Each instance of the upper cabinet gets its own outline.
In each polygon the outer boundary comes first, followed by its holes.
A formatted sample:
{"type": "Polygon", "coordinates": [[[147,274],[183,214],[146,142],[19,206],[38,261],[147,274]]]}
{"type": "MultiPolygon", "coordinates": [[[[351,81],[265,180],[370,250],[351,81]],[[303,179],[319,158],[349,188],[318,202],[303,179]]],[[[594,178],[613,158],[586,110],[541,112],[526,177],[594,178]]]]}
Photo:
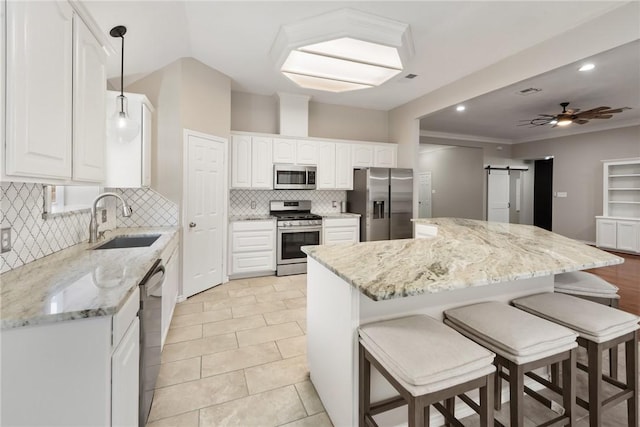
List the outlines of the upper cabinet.
{"type": "Polygon", "coordinates": [[[104,175],[105,126],[104,122],[105,56],[101,46],[69,3],[61,1],[41,2],[12,2],[5,2],[6,49],[5,53],[6,73],[5,110],[6,128],[4,173],[8,179],[36,179],[42,182],[76,181],[81,182],[102,182],[104,175]]]}
{"type": "Polygon", "coordinates": [[[374,167],[374,150],[373,145],[369,144],[352,144],[352,166],[356,168],[363,167],[374,167]]]}
{"type": "MultiPolygon", "coordinates": [[[[128,103],[129,118],[138,122],[140,126],[139,134],[130,142],[125,144],[118,142],[115,138],[107,136],[106,161],[106,170],[105,187],[134,188],[149,187],[151,183],[151,148],[153,107],[149,100],[143,94],[125,93],[128,103]]],[[[106,117],[104,113],[101,121],[106,122],[105,118],[111,117],[116,110],[116,97],[121,93],[108,90],[106,100],[103,96],[103,107],[106,103],[106,117]]]]}
{"type": "Polygon", "coordinates": [[[318,146],[317,142],[312,140],[301,140],[278,138],[273,138],[273,163],[299,164],[304,165],[317,165],[318,159],[318,153],[317,155],[318,146]]]}
{"type": "Polygon", "coordinates": [[[376,167],[393,168],[397,166],[397,144],[377,143],[354,143],[352,146],[352,154],[353,160],[352,164],[354,168],[376,167]]]}
{"type": "Polygon", "coordinates": [[[246,135],[232,135],[231,140],[231,188],[256,189],[273,189],[273,168],[271,160],[273,149],[273,142],[272,138],[264,137],[254,137],[246,135]]]}
{"type": "Polygon", "coordinates": [[[317,147],[318,156],[317,163],[317,190],[328,189],[353,190],[353,170],[351,156],[351,148],[350,144],[346,144],[329,142],[318,142],[317,147]]]}

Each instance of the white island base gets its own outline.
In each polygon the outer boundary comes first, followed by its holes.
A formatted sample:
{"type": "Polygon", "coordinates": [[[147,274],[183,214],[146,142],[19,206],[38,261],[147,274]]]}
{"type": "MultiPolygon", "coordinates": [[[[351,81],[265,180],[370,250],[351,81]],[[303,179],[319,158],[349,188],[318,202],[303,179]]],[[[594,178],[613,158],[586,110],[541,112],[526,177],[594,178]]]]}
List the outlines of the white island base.
{"type": "MultiPolygon", "coordinates": [[[[442,312],[450,308],[488,300],[508,302],[516,298],[533,294],[553,291],[553,275],[472,287],[380,301],[372,300],[311,257],[308,257],[307,276],[307,354],[311,380],[331,420],[336,427],[355,427],[358,423],[358,364],[357,329],[359,325],[378,320],[420,313],[442,320],[442,312]]],[[[371,397],[373,402],[398,394],[378,373],[372,371],[372,390],[371,397]]],[[[375,417],[381,426],[396,426],[407,425],[405,405],[393,411],[375,417]]],[[[474,413],[461,403],[455,413],[460,416],[474,413]]],[[[442,416],[432,411],[431,421],[432,425],[442,424],[442,416]]],[[[504,387],[503,397],[509,396],[504,387]]]]}

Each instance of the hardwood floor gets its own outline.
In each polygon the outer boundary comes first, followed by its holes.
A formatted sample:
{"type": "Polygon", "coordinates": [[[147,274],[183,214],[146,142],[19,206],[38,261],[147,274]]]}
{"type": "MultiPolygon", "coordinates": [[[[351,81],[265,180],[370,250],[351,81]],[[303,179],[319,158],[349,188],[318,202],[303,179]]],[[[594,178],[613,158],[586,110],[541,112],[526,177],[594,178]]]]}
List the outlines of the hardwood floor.
{"type": "Polygon", "coordinates": [[[640,316],[640,256],[614,252],[617,255],[624,258],[625,262],[619,265],[594,269],[588,271],[595,274],[613,284],[619,288],[620,302],[620,309],[640,316]]]}

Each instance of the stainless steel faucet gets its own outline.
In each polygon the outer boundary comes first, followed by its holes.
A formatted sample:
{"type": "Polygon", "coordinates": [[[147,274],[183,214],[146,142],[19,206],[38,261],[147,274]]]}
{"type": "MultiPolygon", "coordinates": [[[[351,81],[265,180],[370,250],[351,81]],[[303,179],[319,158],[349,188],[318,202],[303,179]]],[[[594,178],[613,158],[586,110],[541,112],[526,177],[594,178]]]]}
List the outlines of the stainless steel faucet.
{"type": "Polygon", "coordinates": [[[122,212],[124,217],[130,217],[132,213],[131,207],[127,205],[126,201],[119,195],[115,193],[110,192],[106,192],[97,196],[94,200],[92,204],[91,211],[91,218],[89,228],[89,243],[93,243],[97,242],[98,238],[98,225],[97,216],[96,210],[98,201],[108,196],[112,196],[118,198],[122,203],[122,212]]]}

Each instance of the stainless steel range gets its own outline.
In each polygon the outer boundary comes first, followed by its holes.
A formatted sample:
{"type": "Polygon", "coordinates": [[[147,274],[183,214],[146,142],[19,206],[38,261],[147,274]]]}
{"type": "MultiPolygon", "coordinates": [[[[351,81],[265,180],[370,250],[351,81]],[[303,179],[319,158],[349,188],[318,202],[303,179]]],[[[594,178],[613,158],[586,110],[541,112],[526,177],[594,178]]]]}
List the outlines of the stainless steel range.
{"type": "Polygon", "coordinates": [[[270,201],[270,214],[277,217],[277,276],[281,276],[297,274],[305,274],[307,270],[307,263],[306,254],[302,253],[301,246],[318,245],[322,243],[322,217],[311,213],[311,201],[270,201]]]}

